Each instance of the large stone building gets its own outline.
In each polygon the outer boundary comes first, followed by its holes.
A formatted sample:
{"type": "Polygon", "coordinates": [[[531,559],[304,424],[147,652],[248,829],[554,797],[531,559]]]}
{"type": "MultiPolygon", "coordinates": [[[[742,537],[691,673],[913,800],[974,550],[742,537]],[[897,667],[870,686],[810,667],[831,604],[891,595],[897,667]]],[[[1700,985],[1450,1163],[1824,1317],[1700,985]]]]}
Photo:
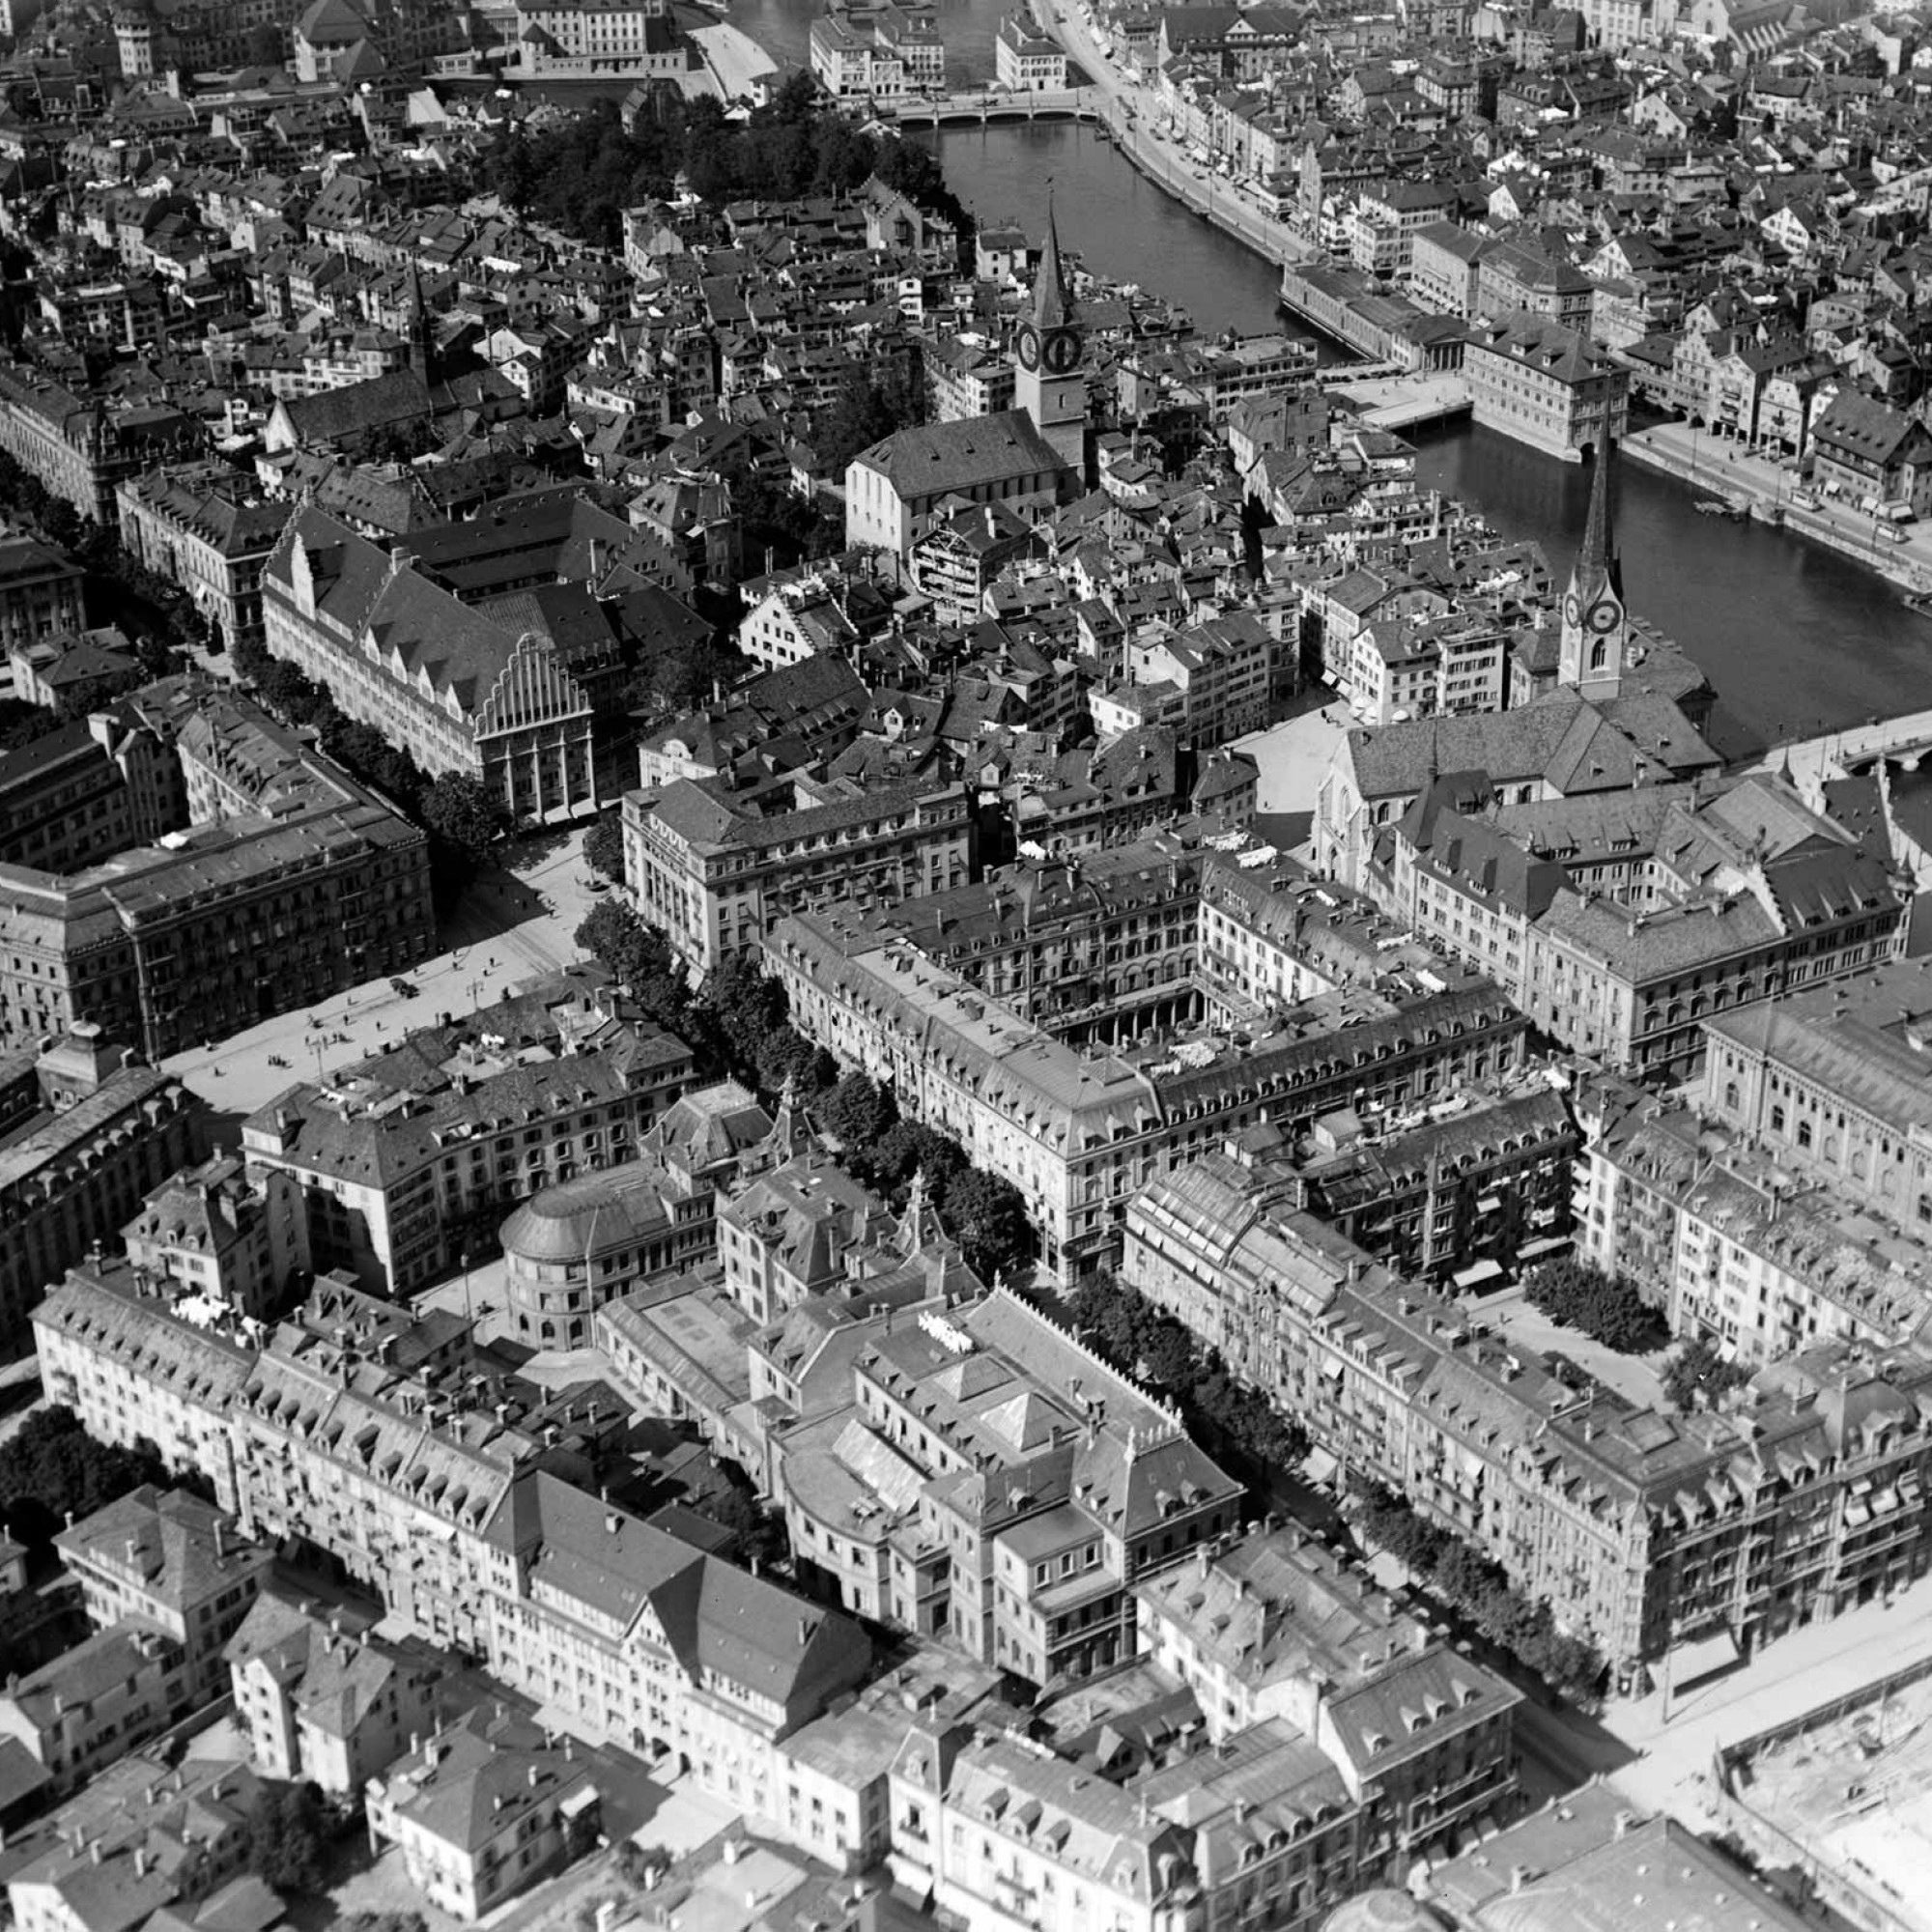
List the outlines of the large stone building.
{"type": "Polygon", "coordinates": [[[945,1642],[1037,1687],[1105,1673],[1137,1654],[1135,1583],[1180,1563],[1236,1525],[1240,1488],[1187,1437],[1174,1412],[1008,1293],[997,1292],[961,1302],[940,1293],[891,1318],[827,1317],[818,1302],[779,1322],[752,1345],[753,1395],[781,1406],[768,1431],[764,1484],[783,1509],[799,1559],[846,1607],[945,1642]],[[831,1345],[824,1362],[809,1340],[815,1332],[831,1345]]]}
{"type": "Polygon", "coordinates": [[[701,976],[728,957],[755,950],[781,919],[797,910],[825,905],[886,906],[966,884],[971,865],[974,826],[964,786],[931,779],[866,787],[852,782],[826,783],[796,774],[741,788],[724,781],[676,780],[662,791],[626,793],[622,810],[626,880],[637,905],[665,934],[686,968],[701,976]]]}
{"type": "Polygon", "coordinates": [[[600,972],[582,967],[528,983],[516,997],[406,1037],[395,1049],[290,1089],[243,1123],[242,1152],[252,1174],[290,1176],[301,1195],[312,1266],[346,1269],[374,1293],[409,1294],[469,1258],[490,1253],[508,1207],[547,1187],[625,1163],[691,1081],[695,1064],[687,1046],[637,1017],[600,972]]]}
{"type": "Polygon", "coordinates": [[[398,1642],[372,1634],[367,1614],[333,1605],[325,1610],[270,1587],[259,1594],[223,1650],[238,1720],[247,1733],[251,1760],[266,1777],[312,1782],[332,1799],[358,1802],[369,1779],[403,1755],[435,1727],[446,1660],[416,1640],[398,1642]]]}
{"type": "Polygon", "coordinates": [[[347,717],[371,725],[432,777],[453,772],[481,780],[517,820],[553,824],[591,814],[598,804],[592,736],[594,702],[550,634],[467,605],[415,569],[405,551],[387,552],[324,513],[308,507],[297,513],[263,571],[262,593],[266,647],[322,684],[347,717]]]}
{"type": "Polygon", "coordinates": [[[42,1293],[96,1241],[107,1240],[164,1179],[200,1152],[206,1109],[201,1100],[172,1076],[142,1065],[85,1027],[37,1054],[30,1048],[0,1057],[0,1349],[14,1350],[24,1338],[26,1320],[42,1293]]]}
{"type": "Polygon", "coordinates": [[[176,1708],[199,1709],[227,1690],[229,1675],[222,1648],[243,1620],[270,1574],[273,1551],[242,1537],[225,1512],[185,1491],[159,1492],[145,1484],[60,1532],[54,1541],[64,1567],[80,1586],[86,1615],[99,1629],[109,1630],[128,1619],[164,1634],[175,1651],[176,1708]]]}
{"type": "Polygon", "coordinates": [[[81,516],[111,529],[116,524],[116,492],[122,479],[156,462],[178,459],[201,447],[201,424],[170,404],[151,403],[110,410],[102,401],[84,401],[37,370],[20,363],[0,367],[0,450],[14,458],[53,496],[71,504],[81,516]]]}
{"type": "Polygon", "coordinates": [[[717,1250],[719,1203],[749,1156],[772,1134],[772,1120],[747,1089],[728,1081],[685,1094],[638,1141],[637,1158],[540,1189],[513,1212],[500,1229],[506,1307],[519,1340],[539,1348],[585,1346],[591,1340],[596,1311],[651,1279],[677,1274],[711,1259],[717,1250]]]}
{"type": "Polygon", "coordinates": [[[1058,1040],[899,938],[853,918],[831,913],[787,918],[766,943],[767,964],[787,993],[792,1021],[810,1040],[892,1087],[903,1113],[955,1136],[975,1163],[1010,1179],[1021,1193],[1049,1265],[1071,1277],[1101,1264],[1115,1251],[1127,1200],[1151,1179],[1263,1121],[1293,1133],[1338,1106],[1411,1107],[1469,1081],[1498,1077],[1520,1064],[1526,1023],[1487,978],[1446,967],[1321,995],[1237,1038],[1205,1029],[1145,1047],[1077,1048],[1058,1040]]]}
{"type": "Polygon", "coordinates": [[[1579,461],[1586,451],[1624,435],[1628,407],[1629,373],[1582,335],[1547,316],[1521,309],[1506,317],[1472,324],[1462,367],[1476,422],[1569,461],[1579,461]]]}
{"type": "Polygon", "coordinates": [[[261,575],[291,516],[287,503],[252,500],[236,471],[211,469],[206,474],[157,469],[121,483],[117,495],[121,541],[129,554],[158,576],[182,585],[208,625],[216,649],[264,643],[261,575]]]}
{"type": "Polygon", "coordinates": [[[1369,887],[1420,935],[1493,974],[1531,1018],[1562,1042],[1620,1069],[1686,1078],[1703,1055],[1705,1016],[1860,971],[1903,952],[1910,897],[1873,815],[1851,814],[1846,824],[1807,808],[1785,781],[1760,773],[1712,796],[1682,787],[1506,806],[1487,774],[1473,771],[1435,780],[1392,830],[1369,887]]]}
{"type": "Polygon", "coordinates": [[[87,1021],[158,1058],[384,974],[407,971],[435,950],[425,837],[331,762],[284,732],[245,700],[212,692],[193,696],[175,717],[175,749],[186,777],[187,828],[70,873],[0,865],[0,1037],[38,1037],[87,1021]]]}
{"type": "Polygon", "coordinates": [[[0,527],[0,658],[52,638],[79,631],[85,623],[84,576],[80,569],[43,544],[14,530],[0,527]]]}
{"type": "Polygon", "coordinates": [[[1239,1164],[1217,1155],[1148,1187],[1129,1212],[1123,1277],[1221,1351],[1233,1371],[1301,1419],[1325,1462],[1402,1495],[1430,1521],[1470,1543],[1551,1609],[1559,1625],[1597,1643],[1621,1682],[1684,1645],[1741,1651],[1889,1592],[1932,1568],[1932,1532],[1918,1504],[1932,1461],[1932,1353],[1918,1348],[1874,1349],[1839,1342],[1813,1343],[1760,1373],[1746,1406],[1726,1413],[1647,1410],[1480,1328],[1462,1308],[1394,1275],[1313,1215],[1267,1209],[1239,1164]]]}
{"type": "Polygon", "coordinates": [[[1091,1037],[1112,1042],[1195,1019],[1200,1009],[1193,974],[1204,854],[1168,836],[1158,836],[1078,856],[1024,859],[965,887],[919,895],[874,915],[870,926],[884,939],[902,937],[933,960],[1054,1037],[1075,1042],[1091,1037]]]}
{"type": "Polygon", "coordinates": [[[50,872],[75,871],[130,844],[133,837],[132,813],[124,777],[85,721],[61,725],[14,751],[0,753],[0,863],[50,872]]]}

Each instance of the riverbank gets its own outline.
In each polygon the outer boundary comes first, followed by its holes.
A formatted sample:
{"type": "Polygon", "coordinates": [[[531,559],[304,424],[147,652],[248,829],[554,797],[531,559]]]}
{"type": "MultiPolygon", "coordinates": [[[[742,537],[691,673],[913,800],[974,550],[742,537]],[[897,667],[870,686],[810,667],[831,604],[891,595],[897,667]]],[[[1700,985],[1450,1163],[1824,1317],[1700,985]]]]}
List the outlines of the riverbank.
{"type": "Polygon", "coordinates": [[[1747,500],[1767,514],[1761,519],[1833,551],[1904,589],[1932,584],[1932,529],[1917,524],[1904,526],[1905,541],[1895,541],[1883,533],[1888,527],[1867,513],[1822,497],[1814,509],[1793,500],[1799,484],[1794,473],[1766,458],[1722,447],[1713,437],[1673,421],[1628,434],[1619,448],[1624,459],[1706,490],[1712,495],[1747,500]]]}
{"type": "Polygon", "coordinates": [[[1070,0],[1030,0],[1035,22],[1085,74],[1102,100],[1101,118],[1125,159],[1152,185],[1274,266],[1311,258],[1317,251],[1288,225],[1261,212],[1233,182],[1198,165],[1180,143],[1165,139],[1154,130],[1163,111],[1154,91],[1140,87],[1114,65],[1070,0]]]}

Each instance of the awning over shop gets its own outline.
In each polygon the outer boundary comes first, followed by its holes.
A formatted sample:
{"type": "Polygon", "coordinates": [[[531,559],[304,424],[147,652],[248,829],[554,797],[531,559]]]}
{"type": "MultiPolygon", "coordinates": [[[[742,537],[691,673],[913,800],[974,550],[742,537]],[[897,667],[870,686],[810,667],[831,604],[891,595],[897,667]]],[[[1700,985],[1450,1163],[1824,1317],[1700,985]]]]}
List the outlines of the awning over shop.
{"type": "Polygon", "coordinates": [[[1570,1249],[1574,1244],[1572,1236],[1543,1236],[1520,1244],[1518,1250],[1519,1261],[1525,1264],[1549,1254],[1570,1249]]]}
{"type": "Polygon", "coordinates": [[[1500,1278],[1504,1271],[1499,1263],[1486,1258],[1456,1273],[1452,1278],[1457,1288],[1465,1289],[1482,1285],[1500,1278]]]}

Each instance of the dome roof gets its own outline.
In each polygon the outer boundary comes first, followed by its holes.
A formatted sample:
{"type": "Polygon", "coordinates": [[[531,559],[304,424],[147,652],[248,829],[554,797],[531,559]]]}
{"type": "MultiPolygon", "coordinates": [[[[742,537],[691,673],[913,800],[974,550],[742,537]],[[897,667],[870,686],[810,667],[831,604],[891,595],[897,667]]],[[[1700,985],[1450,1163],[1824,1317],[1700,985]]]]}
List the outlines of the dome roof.
{"type": "Polygon", "coordinates": [[[1359,1894],[1342,1904],[1325,1920],[1321,1932],[1443,1932],[1443,1921],[1433,1910],[1406,1892],[1385,1887],[1359,1894]]]}
{"type": "Polygon", "coordinates": [[[633,1242],[643,1228],[668,1220],[669,1212],[651,1172],[597,1172],[545,1187],[515,1209],[502,1226],[499,1238],[505,1255],[539,1263],[582,1263],[587,1255],[633,1242]]]}

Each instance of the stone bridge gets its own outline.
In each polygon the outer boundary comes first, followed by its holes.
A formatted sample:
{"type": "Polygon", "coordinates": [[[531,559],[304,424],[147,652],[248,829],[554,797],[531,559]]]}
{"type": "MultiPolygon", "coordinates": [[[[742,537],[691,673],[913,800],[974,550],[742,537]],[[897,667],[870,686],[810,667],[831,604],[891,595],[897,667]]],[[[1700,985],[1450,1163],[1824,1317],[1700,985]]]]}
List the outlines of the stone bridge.
{"type": "Polygon", "coordinates": [[[1085,88],[1055,91],[1002,93],[985,89],[908,99],[882,110],[880,115],[905,127],[1055,121],[1096,122],[1106,120],[1106,99],[1099,89],[1085,88]]]}

